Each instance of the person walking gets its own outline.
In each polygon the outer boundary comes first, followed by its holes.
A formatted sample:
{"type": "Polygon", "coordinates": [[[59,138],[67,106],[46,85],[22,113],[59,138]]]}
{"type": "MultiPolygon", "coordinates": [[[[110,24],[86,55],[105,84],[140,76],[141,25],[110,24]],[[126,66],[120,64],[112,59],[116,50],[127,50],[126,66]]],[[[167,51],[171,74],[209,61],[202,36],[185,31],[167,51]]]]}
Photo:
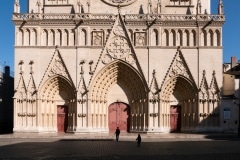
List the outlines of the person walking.
{"type": "Polygon", "coordinates": [[[139,133],[136,139],[137,143],[137,147],[140,147],[141,139],[141,137],[139,133]]]}
{"type": "Polygon", "coordinates": [[[115,132],[116,138],[117,143],[118,142],[120,133],[120,130],[118,126],[115,132]]]}

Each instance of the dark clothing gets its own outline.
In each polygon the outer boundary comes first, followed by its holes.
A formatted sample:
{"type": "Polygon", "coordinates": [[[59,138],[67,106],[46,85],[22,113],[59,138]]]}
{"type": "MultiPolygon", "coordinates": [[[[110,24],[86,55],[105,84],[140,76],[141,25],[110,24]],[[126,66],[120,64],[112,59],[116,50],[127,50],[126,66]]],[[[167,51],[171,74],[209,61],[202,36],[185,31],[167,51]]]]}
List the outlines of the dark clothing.
{"type": "Polygon", "coordinates": [[[120,133],[120,129],[118,127],[115,132],[116,136],[116,141],[118,141],[120,133]]]}
{"type": "Polygon", "coordinates": [[[141,138],[140,134],[139,134],[136,140],[137,142],[137,146],[140,147],[141,139],[141,138]]]}

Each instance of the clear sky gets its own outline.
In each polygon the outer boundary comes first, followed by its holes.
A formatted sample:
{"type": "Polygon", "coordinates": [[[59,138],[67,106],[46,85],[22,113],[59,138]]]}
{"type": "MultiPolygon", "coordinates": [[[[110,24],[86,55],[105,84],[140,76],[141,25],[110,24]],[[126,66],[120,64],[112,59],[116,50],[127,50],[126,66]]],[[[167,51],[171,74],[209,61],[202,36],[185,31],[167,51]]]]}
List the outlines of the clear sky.
{"type": "MultiPolygon", "coordinates": [[[[239,61],[240,59],[240,0],[223,0],[224,6],[224,10],[226,17],[226,21],[223,28],[223,62],[230,62],[230,58],[235,55],[239,61]]],[[[14,70],[14,27],[12,20],[12,17],[14,0],[0,0],[0,7],[1,5],[0,14],[1,19],[0,26],[0,64],[5,65],[9,65],[11,68],[11,70],[14,70]]],[[[212,14],[217,14],[218,0],[211,0],[211,10],[212,14]]],[[[20,0],[21,9],[21,13],[25,13],[26,11],[27,5],[27,0],[20,0]]]]}

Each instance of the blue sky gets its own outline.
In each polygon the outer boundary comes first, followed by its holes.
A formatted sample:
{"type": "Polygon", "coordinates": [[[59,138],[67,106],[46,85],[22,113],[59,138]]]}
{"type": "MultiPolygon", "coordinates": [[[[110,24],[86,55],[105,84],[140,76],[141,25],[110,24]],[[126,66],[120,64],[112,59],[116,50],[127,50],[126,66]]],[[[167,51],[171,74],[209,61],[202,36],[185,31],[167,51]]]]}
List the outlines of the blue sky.
{"type": "MultiPolygon", "coordinates": [[[[232,56],[236,56],[240,61],[240,0],[223,0],[224,5],[224,9],[226,17],[226,21],[223,28],[223,62],[230,62],[231,55],[232,56]]],[[[5,65],[9,65],[11,68],[11,70],[14,70],[14,27],[12,20],[12,16],[14,0],[0,0],[0,7],[1,5],[0,14],[1,19],[0,28],[0,64],[5,65]]],[[[211,0],[212,2],[211,1],[212,14],[217,14],[218,0],[211,0]]],[[[22,13],[26,12],[27,5],[27,0],[20,0],[21,10],[22,13]]]]}

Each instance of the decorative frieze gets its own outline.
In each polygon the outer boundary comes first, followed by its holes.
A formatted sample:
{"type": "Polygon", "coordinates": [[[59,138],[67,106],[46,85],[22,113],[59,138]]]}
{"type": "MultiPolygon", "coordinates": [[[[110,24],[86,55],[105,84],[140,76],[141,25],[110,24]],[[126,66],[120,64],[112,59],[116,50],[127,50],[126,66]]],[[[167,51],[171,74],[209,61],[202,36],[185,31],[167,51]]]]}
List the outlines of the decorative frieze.
{"type": "Polygon", "coordinates": [[[17,114],[19,118],[20,117],[36,117],[38,115],[35,113],[30,113],[24,112],[26,113],[19,113],[17,114]]]}
{"type": "MultiPolygon", "coordinates": [[[[116,19],[116,16],[112,14],[92,14],[88,13],[76,14],[63,14],[61,13],[57,14],[53,14],[47,13],[49,14],[29,13],[20,14],[18,13],[14,13],[12,19],[15,20],[66,20],[78,20],[80,19],[84,21],[87,20],[106,20],[111,21],[116,19]]],[[[214,15],[210,14],[190,15],[186,15],[166,14],[125,14],[123,17],[124,21],[130,21],[135,20],[139,21],[154,20],[156,19],[162,21],[208,21],[212,20],[217,21],[225,21],[225,15],[214,15]]]]}

